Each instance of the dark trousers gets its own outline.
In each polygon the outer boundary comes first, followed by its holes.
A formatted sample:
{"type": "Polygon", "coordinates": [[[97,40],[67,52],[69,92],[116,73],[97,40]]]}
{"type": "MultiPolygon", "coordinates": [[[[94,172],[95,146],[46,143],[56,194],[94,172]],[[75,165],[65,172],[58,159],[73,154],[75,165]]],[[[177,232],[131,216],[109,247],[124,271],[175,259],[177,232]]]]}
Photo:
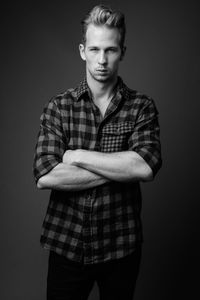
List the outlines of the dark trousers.
{"type": "Polygon", "coordinates": [[[73,262],[51,251],[49,257],[47,284],[47,300],[86,300],[89,296],[95,282],[96,282],[99,288],[100,296],[100,300],[132,300],[133,298],[135,286],[138,275],[141,256],[141,247],[138,247],[134,253],[118,260],[113,260],[108,262],[90,265],[84,265],[80,263],[73,262]]]}

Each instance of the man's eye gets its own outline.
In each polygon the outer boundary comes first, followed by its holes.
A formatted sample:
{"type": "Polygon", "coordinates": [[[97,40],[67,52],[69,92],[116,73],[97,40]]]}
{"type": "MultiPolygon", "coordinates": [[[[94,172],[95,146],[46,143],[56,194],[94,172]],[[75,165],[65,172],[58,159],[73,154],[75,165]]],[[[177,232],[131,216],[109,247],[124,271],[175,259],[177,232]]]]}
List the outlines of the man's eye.
{"type": "Polygon", "coordinates": [[[99,50],[96,48],[91,48],[90,51],[95,52],[99,50]]]}
{"type": "Polygon", "coordinates": [[[111,48],[107,50],[107,51],[112,53],[117,51],[115,48],[111,48]]]}

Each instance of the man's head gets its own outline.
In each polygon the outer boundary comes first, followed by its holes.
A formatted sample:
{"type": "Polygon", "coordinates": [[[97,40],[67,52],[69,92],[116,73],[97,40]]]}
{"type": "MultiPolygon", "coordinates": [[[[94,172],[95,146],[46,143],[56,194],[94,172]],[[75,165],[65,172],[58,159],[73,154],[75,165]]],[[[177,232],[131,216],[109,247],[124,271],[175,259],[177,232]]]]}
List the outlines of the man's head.
{"type": "Polygon", "coordinates": [[[120,12],[119,11],[115,11],[103,5],[98,5],[93,8],[85,17],[82,21],[82,42],[85,46],[86,40],[86,33],[89,25],[92,24],[96,26],[105,26],[109,28],[115,28],[119,31],[120,35],[120,46],[123,51],[126,31],[125,20],[125,19],[124,15],[120,12]]]}
{"type": "Polygon", "coordinates": [[[117,76],[119,64],[123,57],[125,52],[124,42],[125,36],[125,25],[124,18],[123,14],[119,12],[115,12],[110,9],[102,5],[94,7],[91,11],[86,17],[82,23],[83,25],[83,41],[79,48],[80,50],[80,54],[83,60],[86,61],[86,69],[87,79],[93,79],[98,81],[103,82],[115,81],[117,76]]]}

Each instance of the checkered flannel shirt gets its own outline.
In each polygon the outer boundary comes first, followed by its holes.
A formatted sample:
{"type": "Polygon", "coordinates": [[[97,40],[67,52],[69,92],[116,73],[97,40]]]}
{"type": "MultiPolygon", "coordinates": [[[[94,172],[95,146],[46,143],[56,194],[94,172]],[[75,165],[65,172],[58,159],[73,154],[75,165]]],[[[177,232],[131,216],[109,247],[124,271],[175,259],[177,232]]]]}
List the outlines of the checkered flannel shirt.
{"type": "MultiPolygon", "coordinates": [[[[154,177],[161,165],[161,158],[159,134],[158,112],[152,99],[136,91],[129,89],[119,77],[115,95],[111,101],[103,119],[100,112],[91,99],[86,79],[76,89],[71,89],[51,99],[45,107],[41,119],[40,129],[37,142],[34,161],[34,174],[36,182],[42,176],[49,172],[58,164],[62,162],[62,157],[67,149],[85,149],[109,153],[113,152],[131,150],[137,152],[147,163],[151,167],[154,177]]],[[[83,191],[71,192],[52,190],[45,218],[43,224],[40,243],[43,247],[56,252],[74,261],[82,261],[86,264],[100,263],[108,260],[121,258],[133,252],[136,246],[142,242],[142,228],[140,215],[141,207],[141,195],[139,182],[121,183],[117,181],[83,191]]]]}

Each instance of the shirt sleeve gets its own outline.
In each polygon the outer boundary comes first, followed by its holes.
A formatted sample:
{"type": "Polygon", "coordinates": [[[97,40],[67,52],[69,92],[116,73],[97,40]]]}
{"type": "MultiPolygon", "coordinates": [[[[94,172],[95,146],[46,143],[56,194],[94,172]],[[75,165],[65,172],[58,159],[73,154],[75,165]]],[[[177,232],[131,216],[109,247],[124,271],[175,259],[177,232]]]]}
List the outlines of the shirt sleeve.
{"type": "Polygon", "coordinates": [[[55,99],[51,99],[47,105],[46,105],[40,118],[40,129],[38,135],[35,151],[33,167],[33,172],[36,183],[39,178],[47,173],[62,161],[62,157],[65,151],[65,141],[62,126],[61,118],[61,114],[55,99]]]}
{"type": "Polygon", "coordinates": [[[158,112],[153,99],[147,98],[141,107],[139,111],[134,130],[129,140],[129,149],[130,149],[136,152],[143,158],[153,171],[153,176],[155,176],[162,164],[161,152],[160,133],[160,129],[158,117],[158,112]]]}

